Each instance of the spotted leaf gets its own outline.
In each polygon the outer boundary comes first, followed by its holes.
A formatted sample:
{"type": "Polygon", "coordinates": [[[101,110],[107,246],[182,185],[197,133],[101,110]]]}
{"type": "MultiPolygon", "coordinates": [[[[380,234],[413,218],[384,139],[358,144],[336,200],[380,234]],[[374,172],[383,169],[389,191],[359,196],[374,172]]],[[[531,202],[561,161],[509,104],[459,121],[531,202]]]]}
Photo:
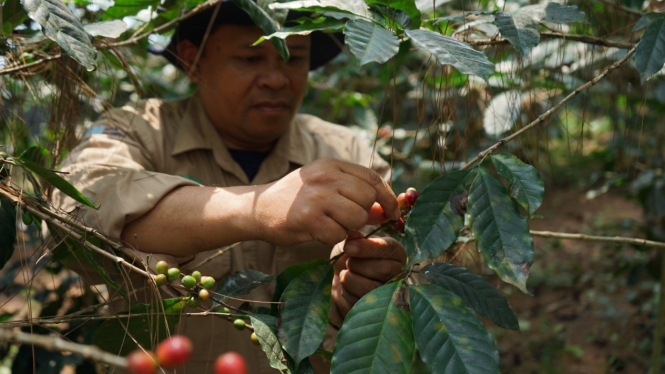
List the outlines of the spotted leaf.
{"type": "Polygon", "coordinates": [[[413,330],[416,344],[422,359],[432,374],[478,374],[499,373],[499,355],[491,335],[485,330],[484,326],[472,310],[468,309],[460,298],[452,293],[436,285],[421,284],[409,287],[410,304],[413,317],[413,330]]]}
{"type": "Polygon", "coordinates": [[[277,320],[278,336],[283,347],[293,359],[297,368],[301,362],[316,351],[323,339],[328,321],[328,314],[330,310],[330,298],[333,273],[333,267],[327,264],[310,268],[304,271],[289,284],[280,298],[280,314],[277,320]]]}
{"type": "Polygon", "coordinates": [[[516,286],[524,292],[528,293],[526,286],[530,267],[533,261],[534,251],[533,240],[530,233],[526,218],[521,215],[515,202],[510,197],[501,183],[481,168],[471,187],[468,204],[471,223],[471,230],[476,240],[478,250],[483,256],[487,265],[498,273],[501,279],[516,286]]]}
{"type": "Polygon", "coordinates": [[[392,301],[401,288],[401,282],[384,285],[367,294],[356,303],[347,316],[336,341],[333,356],[331,373],[335,374],[360,373],[375,374],[384,373],[411,373],[415,343],[413,339],[411,314],[392,301]]]}
{"type": "Polygon", "coordinates": [[[456,211],[459,204],[457,197],[464,193],[475,175],[475,169],[471,170],[460,170],[449,172],[430,183],[421,193],[408,218],[406,223],[404,244],[409,258],[409,263],[413,264],[438,257],[457,239],[460,230],[464,224],[463,215],[456,211]],[[452,203],[458,201],[453,208],[452,203]]]}
{"type": "Polygon", "coordinates": [[[490,319],[498,325],[505,328],[515,330],[519,330],[518,320],[514,312],[503,295],[493,287],[483,278],[464,268],[450,264],[444,263],[433,263],[426,266],[420,270],[420,274],[435,284],[457,295],[464,301],[466,305],[472,308],[486,318],[490,319]]]}

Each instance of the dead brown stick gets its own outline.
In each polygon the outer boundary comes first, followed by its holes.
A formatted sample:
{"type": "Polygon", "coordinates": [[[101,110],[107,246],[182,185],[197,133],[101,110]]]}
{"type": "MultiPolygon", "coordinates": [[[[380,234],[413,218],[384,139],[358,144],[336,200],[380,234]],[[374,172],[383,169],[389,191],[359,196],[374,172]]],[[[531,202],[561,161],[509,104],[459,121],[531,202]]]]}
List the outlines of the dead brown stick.
{"type": "MultiPolygon", "coordinates": [[[[575,240],[582,241],[618,244],[630,244],[656,248],[665,249],[665,243],[653,241],[645,239],[614,236],[613,237],[607,236],[599,236],[576,233],[565,233],[545,231],[539,231],[531,230],[530,232],[532,236],[537,237],[575,240]]],[[[463,243],[475,241],[474,237],[464,237],[458,239],[457,242],[463,243]]]]}
{"type": "Polygon", "coordinates": [[[44,348],[50,351],[71,352],[82,356],[93,361],[106,363],[122,369],[127,368],[127,359],[116,355],[105,352],[94,346],[74,343],[65,340],[55,336],[32,334],[15,331],[10,329],[0,328],[0,341],[5,341],[22,344],[36,345],[44,348]]]}

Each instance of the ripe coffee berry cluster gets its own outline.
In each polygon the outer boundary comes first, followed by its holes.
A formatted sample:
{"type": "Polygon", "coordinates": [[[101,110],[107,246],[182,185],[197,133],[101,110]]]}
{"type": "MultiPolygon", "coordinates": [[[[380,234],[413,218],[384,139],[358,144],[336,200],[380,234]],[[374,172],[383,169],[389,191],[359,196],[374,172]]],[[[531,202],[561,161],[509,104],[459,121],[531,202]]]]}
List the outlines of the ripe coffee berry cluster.
{"type": "MultiPolygon", "coordinates": [[[[406,217],[410,211],[412,206],[415,204],[419,196],[418,191],[413,187],[407,189],[406,193],[400,193],[397,197],[397,201],[403,217],[406,217]]],[[[404,233],[405,222],[403,218],[400,218],[399,220],[391,222],[391,225],[394,230],[399,232],[404,233]]]]}
{"type": "Polygon", "coordinates": [[[127,372],[131,374],[155,374],[157,367],[172,369],[180,366],[186,363],[192,355],[193,347],[191,340],[185,336],[175,335],[166,339],[159,344],[154,354],[151,352],[138,349],[130,353],[127,357],[127,372]]]}
{"type": "MultiPolygon", "coordinates": [[[[130,353],[127,357],[127,373],[132,374],[155,374],[158,367],[166,369],[173,369],[183,365],[190,359],[193,350],[193,346],[189,338],[179,335],[174,335],[159,344],[154,354],[138,349],[130,353]]],[[[215,362],[215,374],[247,374],[247,366],[245,360],[240,354],[233,352],[228,352],[219,356],[215,362]]]]}
{"type": "MultiPolygon", "coordinates": [[[[210,298],[210,294],[208,290],[214,287],[215,283],[215,278],[208,276],[203,276],[199,271],[195,271],[190,275],[184,275],[181,280],[181,284],[186,288],[190,290],[190,295],[186,303],[191,307],[198,307],[200,302],[207,302],[210,298]]],[[[155,282],[158,286],[162,286],[169,282],[173,282],[179,279],[181,275],[179,268],[169,268],[168,263],[164,261],[159,261],[156,265],[156,271],[155,282]]]]}

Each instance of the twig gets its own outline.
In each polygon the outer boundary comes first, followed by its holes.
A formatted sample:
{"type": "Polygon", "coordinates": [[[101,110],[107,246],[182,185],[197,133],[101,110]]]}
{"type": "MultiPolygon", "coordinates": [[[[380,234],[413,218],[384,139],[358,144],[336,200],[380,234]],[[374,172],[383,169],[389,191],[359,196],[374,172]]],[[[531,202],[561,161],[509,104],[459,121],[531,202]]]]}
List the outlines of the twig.
{"type": "Polygon", "coordinates": [[[535,120],[518,131],[505,138],[504,138],[489,148],[481,152],[473,159],[461,168],[463,170],[468,169],[477,162],[482,159],[490,153],[529,130],[537,126],[554,113],[560,109],[569,101],[580,93],[593,86],[612,72],[624,64],[635,53],[637,46],[633,46],[623,58],[612,65],[592,80],[579,87],[563,99],[555,106],[546,112],[542,114],[535,120]]]}
{"type": "MultiPolygon", "coordinates": [[[[73,220],[59,214],[42,205],[37,205],[39,212],[75,228],[80,231],[88,235],[94,236],[109,246],[114,250],[121,252],[133,258],[135,257],[133,251],[125,247],[119,243],[110,239],[98,231],[94,229],[81,224],[73,220]]],[[[19,207],[27,209],[34,213],[37,209],[31,205],[27,204],[18,197],[21,195],[11,190],[7,191],[2,191],[4,186],[0,185],[0,194],[5,196],[16,202],[19,207]],[[15,195],[11,194],[10,191],[15,193],[15,195]]]]}
{"type": "Polygon", "coordinates": [[[15,321],[3,323],[3,327],[11,327],[13,328],[24,327],[32,325],[54,325],[64,323],[68,323],[76,321],[93,321],[114,320],[120,318],[124,318],[153,317],[157,316],[162,317],[179,316],[196,317],[213,316],[230,317],[235,313],[228,313],[208,311],[204,311],[202,312],[178,313],[158,313],[160,312],[148,313],[116,314],[112,315],[78,316],[69,315],[60,317],[46,318],[34,318],[29,321],[15,321]]]}
{"type": "MultiPolygon", "coordinates": [[[[87,248],[111,260],[117,264],[121,265],[148,278],[155,279],[153,275],[140,268],[128,262],[123,258],[112,254],[100,248],[89,242],[82,236],[69,227],[60,222],[62,221],[75,228],[86,227],[78,224],[74,225],[72,220],[62,217],[40,205],[36,208],[23,202],[21,198],[10,193],[0,187],[0,194],[8,198],[17,204],[21,208],[25,208],[37,217],[50,223],[55,227],[68,233],[71,237],[79,242],[87,248]],[[55,218],[51,216],[52,214],[55,218]]],[[[82,231],[97,231],[90,228],[82,231]]],[[[123,252],[128,251],[122,248],[123,252]]],[[[104,237],[107,242],[109,240],[104,237]]]]}
{"type": "Polygon", "coordinates": [[[209,0],[201,4],[200,4],[190,11],[181,16],[166,23],[147,32],[131,38],[124,41],[113,43],[105,43],[106,47],[115,47],[129,45],[134,44],[141,40],[146,38],[154,33],[159,33],[170,30],[173,27],[178,23],[219,3],[222,0],[209,0]]]}
{"type": "Polygon", "coordinates": [[[225,247],[220,249],[214,254],[206,258],[191,268],[193,270],[195,270],[216,258],[224,254],[239,245],[242,242],[238,242],[225,247]]]}
{"type": "MultiPolygon", "coordinates": [[[[649,247],[665,249],[665,243],[638,238],[621,237],[615,236],[614,237],[598,236],[574,233],[564,233],[544,231],[538,231],[530,230],[531,235],[537,237],[566,239],[584,241],[623,244],[631,244],[649,247]]],[[[465,237],[457,240],[457,242],[464,243],[475,241],[474,237],[465,237]]]]}
{"type": "Polygon", "coordinates": [[[114,366],[123,369],[127,367],[127,361],[125,358],[105,352],[94,346],[74,343],[62,339],[54,336],[42,335],[25,333],[2,328],[0,331],[0,341],[7,341],[22,344],[28,344],[40,346],[50,351],[66,351],[81,355],[85,358],[90,359],[96,362],[103,362],[114,366]]]}
{"type": "Polygon", "coordinates": [[[62,57],[62,54],[58,54],[56,55],[48,56],[38,60],[32,62],[27,64],[23,64],[16,66],[0,69],[0,75],[8,74],[38,66],[42,65],[50,61],[58,59],[62,57]]]}
{"type": "Polygon", "coordinates": [[[641,11],[630,8],[621,4],[617,1],[609,0],[598,0],[601,2],[605,4],[610,5],[624,12],[637,16],[643,16],[645,13],[641,11]]]}
{"type": "MultiPolygon", "coordinates": [[[[635,44],[630,43],[614,41],[604,38],[600,38],[591,36],[570,34],[557,32],[541,32],[541,39],[561,39],[569,41],[576,41],[594,45],[624,49],[631,49],[635,44]]],[[[485,39],[468,39],[464,38],[463,41],[473,46],[487,46],[509,44],[509,40],[498,37],[497,38],[485,39]]]]}

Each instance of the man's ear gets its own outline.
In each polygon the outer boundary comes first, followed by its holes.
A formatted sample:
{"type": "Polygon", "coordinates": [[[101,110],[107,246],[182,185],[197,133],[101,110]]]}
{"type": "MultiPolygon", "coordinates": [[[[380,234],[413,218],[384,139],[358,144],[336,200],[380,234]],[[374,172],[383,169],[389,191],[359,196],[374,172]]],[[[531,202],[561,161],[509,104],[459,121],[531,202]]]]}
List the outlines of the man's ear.
{"type": "Polygon", "coordinates": [[[178,58],[187,74],[190,81],[194,83],[199,83],[198,65],[192,70],[192,65],[196,58],[198,51],[198,47],[193,43],[187,39],[180,42],[176,47],[178,58]]]}

